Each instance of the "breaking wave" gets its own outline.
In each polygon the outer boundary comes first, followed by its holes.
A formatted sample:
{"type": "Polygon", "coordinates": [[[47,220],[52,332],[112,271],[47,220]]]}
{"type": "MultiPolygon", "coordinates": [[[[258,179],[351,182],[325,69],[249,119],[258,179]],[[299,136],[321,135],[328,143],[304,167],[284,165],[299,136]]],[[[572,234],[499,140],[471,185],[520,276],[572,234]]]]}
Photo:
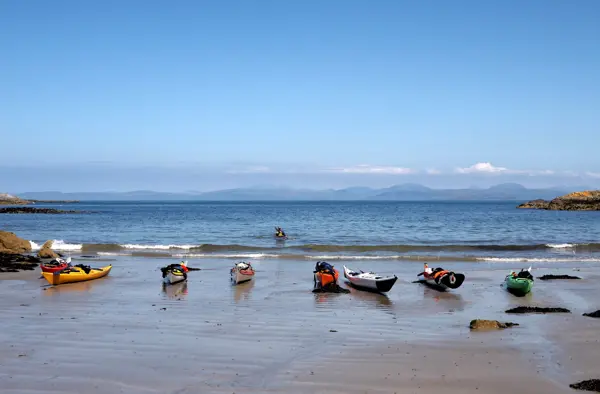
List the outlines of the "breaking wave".
{"type": "MultiPolygon", "coordinates": [[[[543,244],[470,244],[424,245],[401,244],[395,245],[340,245],[314,244],[292,245],[280,247],[272,246],[254,246],[235,244],[230,245],[220,244],[162,244],[70,243],[60,240],[54,240],[53,249],[59,252],[90,254],[109,256],[130,256],[154,258],[201,258],[224,259],[250,259],[254,260],[273,259],[306,260],[357,260],[434,261],[453,261],[498,263],[523,262],[600,262],[600,243],[576,244],[567,243],[543,244]]],[[[33,250],[40,250],[40,244],[30,241],[33,250]]]]}
{"type": "MultiPolygon", "coordinates": [[[[53,249],[60,250],[81,250],[87,252],[114,252],[126,250],[169,251],[185,251],[191,253],[246,252],[262,252],[267,253],[275,251],[299,251],[315,253],[371,253],[376,252],[399,253],[422,252],[428,253],[437,252],[503,252],[536,251],[563,249],[570,249],[582,252],[600,252],[600,243],[573,244],[569,243],[551,244],[464,244],[416,245],[408,244],[386,245],[346,245],[324,244],[307,244],[279,247],[256,246],[235,244],[153,244],[148,245],[140,244],[118,244],[114,243],[84,244],[67,243],[62,240],[54,240],[53,249]]],[[[40,245],[30,240],[33,249],[39,249],[40,245]]]]}

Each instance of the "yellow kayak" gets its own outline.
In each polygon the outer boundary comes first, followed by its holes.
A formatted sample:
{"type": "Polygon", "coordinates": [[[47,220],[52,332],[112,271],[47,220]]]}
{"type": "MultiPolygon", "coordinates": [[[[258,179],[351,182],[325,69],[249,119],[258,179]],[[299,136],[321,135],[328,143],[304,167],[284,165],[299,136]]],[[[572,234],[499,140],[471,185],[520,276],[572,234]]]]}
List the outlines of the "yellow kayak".
{"type": "Polygon", "coordinates": [[[100,268],[91,268],[86,274],[86,270],[79,267],[74,267],[61,271],[52,273],[46,272],[42,272],[42,274],[47,281],[52,285],[56,285],[68,283],[81,282],[101,278],[105,276],[110,272],[112,265],[110,265],[100,268]]]}

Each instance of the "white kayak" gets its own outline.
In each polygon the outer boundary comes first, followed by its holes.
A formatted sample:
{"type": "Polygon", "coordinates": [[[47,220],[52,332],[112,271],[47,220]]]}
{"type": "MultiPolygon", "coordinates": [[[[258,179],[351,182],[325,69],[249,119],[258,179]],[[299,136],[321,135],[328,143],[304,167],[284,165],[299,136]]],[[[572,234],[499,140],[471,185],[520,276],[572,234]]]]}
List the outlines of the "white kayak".
{"type": "Polygon", "coordinates": [[[187,262],[183,262],[179,264],[172,264],[168,266],[161,268],[163,280],[163,283],[168,284],[174,284],[186,281],[187,279],[187,274],[186,269],[187,262]]]}
{"type": "Polygon", "coordinates": [[[174,271],[169,271],[163,279],[164,283],[169,284],[174,284],[182,282],[186,280],[187,280],[187,276],[185,272],[181,271],[177,271],[173,270],[174,271]]]}
{"type": "Polygon", "coordinates": [[[357,272],[347,268],[344,264],[344,275],[353,286],[364,289],[380,292],[389,292],[397,280],[397,276],[384,276],[371,272],[362,272],[364,271],[357,272]]]}
{"type": "Polygon", "coordinates": [[[238,284],[242,283],[247,282],[253,279],[255,272],[253,268],[250,263],[243,262],[239,262],[232,267],[230,272],[232,284],[238,284]]]}

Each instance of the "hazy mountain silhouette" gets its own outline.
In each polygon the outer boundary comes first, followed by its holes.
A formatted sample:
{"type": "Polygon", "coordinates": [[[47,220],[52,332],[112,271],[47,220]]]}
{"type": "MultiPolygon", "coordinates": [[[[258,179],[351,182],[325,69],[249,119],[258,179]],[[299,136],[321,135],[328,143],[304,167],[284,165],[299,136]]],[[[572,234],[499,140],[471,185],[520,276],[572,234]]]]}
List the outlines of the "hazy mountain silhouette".
{"type": "Polygon", "coordinates": [[[558,187],[539,189],[529,189],[520,184],[512,183],[505,183],[486,188],[444,189],[434,189],[419,184],[407,183],[379,189],[364,187],[352,187],[341,189],[332,189],[318,190],[263,186],[252,188],[237,188],[206,192],[158,192],[147,190],[124,192],[78,192],[64,193],[56,191],[22,193],[17,196],[26,199],[49,200],[67,200],[96,201],[100,200],[123,201],[145,200],[214,201],[316,200],[376,200],[409,201],[456,200],[515,200],[550,199],[577,190],[583,190],[587,188],[558,187]]]}

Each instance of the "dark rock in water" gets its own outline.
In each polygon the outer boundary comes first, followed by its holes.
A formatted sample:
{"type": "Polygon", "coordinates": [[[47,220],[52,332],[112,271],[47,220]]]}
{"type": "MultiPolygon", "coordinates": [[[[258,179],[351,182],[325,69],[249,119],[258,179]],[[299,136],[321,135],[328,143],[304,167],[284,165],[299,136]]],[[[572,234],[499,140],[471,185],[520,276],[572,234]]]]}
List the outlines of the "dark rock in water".
{"type": "Polygon", "coordinates": [[[572,384],[569,386],[573,389],[579,390],[590,391],[600,392],[600,379],[589,379],[591,380],[587,380],[572,384]]]}
{"type": "Polygon", "coordinates": [[[518,326],[520,324],[509,322],[504,323],[494,320],[473,319],[470,323],[470,329],[473,330],[501,329],[502,329],[514,326],[518,326]]]}
{"type": "Polygon", "coordinates": [[[597,310],[597,311],[590,313],[584,313],[583,316],[591,317],[596,318],[600,318],[600,310],[597,310]]]}
{"type": "Polygon", "coordinates": [[[546,280],[565,279],[572,279],[576,280],[581,279],[580,277],[567,275],[544,275],[540,277],[538,277],[538,279],[542,280],[546,280]]]}
{"type": "Polygon", "coordinates": [[[529,209],[560,210],[564,210],[577,211],[586,210],[590,211],[595,210],[600,210],[600,190],[593,190],[591,191],[586,191],[576,192],[561,196],[549,201],[538,199],[521,204],[516,208],[529,209]]]}
{"type": "Polygon", "coordinates": [[[0,253],[0,272],[17,272],[21,270],[34,270],[42,260],[34,256],[24,255],[18,254],[0,253]]]}
{"type": "Polygon", "coordinates": [[[52,208],[43,208],[21,207],[10,207],[6,208],[0,208],[0,214],[35,214],[33,213],[42,214],[67,214],[88,213],[84,211],[66,210],[60,210],[52,208]]]}
{"type": "Polygon", "coordinates": [[[550,202],[542,199],[537,199],[519,205],[517,208],[526,209],[548,209],[549,203],[550,202]]]}
{"type": "Polygon", "coordinates": [[[531,313],[571,313],[571,311],[565,308],[553,307],[548,308],[542,307],[518,306],[520,307],[513,308],[505,311],[505,313],[520,313],[518,314],[531,313]]]}

